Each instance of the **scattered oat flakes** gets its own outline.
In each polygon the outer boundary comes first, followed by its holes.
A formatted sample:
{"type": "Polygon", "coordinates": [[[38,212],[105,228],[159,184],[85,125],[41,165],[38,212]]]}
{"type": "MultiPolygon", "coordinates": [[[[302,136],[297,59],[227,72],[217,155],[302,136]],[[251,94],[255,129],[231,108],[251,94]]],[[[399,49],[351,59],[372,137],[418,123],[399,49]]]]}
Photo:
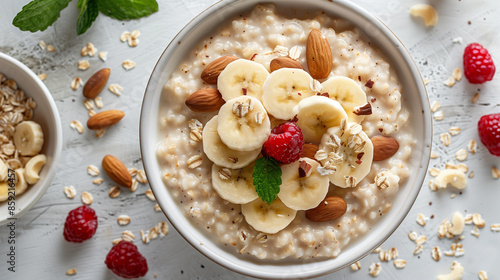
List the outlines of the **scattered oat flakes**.
{"type": "Polygon", "coordinates": [[[454,193],[450,195],[450,198],[453,199],[456,197],[456,193],[454,193]]]}
{"type": "Polygon", "coordinates": [[[430,83],[430,80],[427,78],[426,77],[423,81],[424,85],[426,85],[430,83]]]}
{"type": "Polygon", "coordinates": [[[490,225],[490,230],[496,232],[500,232],[500,224],[494,224],[490,225]]]}
{"type": "Polygon", "coordinates": [[[477,213],[474,213],[472,216],[473,223],[480,228],[483,228],[485,226],[485,222],[482,217],[481,214],[477,213]]]}
{"type": "Polygon", "coordinates": [[[461,131],[460,127],[456,126],[454,126],[450,128],[449,131],[450,135],[454,136],[458,135],[461,131]]]}
{"type": "Polygon", "coordinates": [[[112,84],[108,87],[109,91],[110,91],[114,94],[118,96],[120,96],[122,93],[123,87],[117,84],[112,84]]]}
{"type": "Polygon", "coordinates": [[[90,117],[91,117],[97,114],[94,110],[93,111],[92,109],[88,111],[89,118],[90,117]]]}
{"type": "Polygon", "coordinates": [[[122,232],[122,240],[129,241],[129,242],[133,242],[134,238],[135,240],[135,235],[129,230],[127,230],[122,232]]]}
{"type": "Polygon", "coordinates": [[[97,130],[95,131],[95,135],[98,139],[99,138],[103,137],[106,131],[106,129],[104,128],[102,129],[97,130]]]}
{"type": "Polygon", "coordinates": [[[440,110],[440,111],[435,112],[433,116],[434,119],[437,120],[443,120],[444,118],[444,112],[440,110]]]}
{"type": "Polygon", "coordinates": [[[92,103],[94,103],[92,99],[86,99],[83,103],[87,110],[91,110],[94,109],[94,104],[92,103]]]}
{"type": "Polygon", "coordinates": [[[122,66],[125,70],[129,70],[133,69],[136,65],[136,63],[132,61],[127,59],[128,60],[126,60],[122,62],[122,66]]]}
{"type": "Polygon", "coordinates": [[[97,179],[93,179],[92,183],[96,185],[100,185],[104,180],[101,178],[95,178],[97,179]]]}
{"type": "Polygon", "coordinates": [[[429,173],[432,177],[436,177],[439,173],[439,170],[435,169],[436,168],[431,168],[430,170],[429,168],[429,173]]]}
{"type": "Polygon", "coordinates": [[[154,207],[154,211],[156,212],[160,212],[161,210],[160,206],[157,204],[155,204],[154,207]]]}
{"type": "Polygon", "coordinates": [[[122,32],[122,33],[120,37],[120,41],[123,42],[127,41],[131,36],[131,33],[129,31],[126,31],[122,32]]]}
{"type": "Polygon", "coordinates": [[[81,200],[83,204],[88,205],[92,204],[93,200],[93,198],[91,194],[91,193],[83,191],[81,196],[81,200]]]}
{"type": "Polygon", "coordinates": [[[94,98],[94,102],[97,108],[99,108],[99,109],[103,107],[103,102],[101,97],[99,96],[98,96],[94,98]]]}
{"type": "Polygon", "coordinates": [[[488,280],[487,272],[482,270],[480,272],[479,270],[478,277],[481,280],[488,280]]]}
{"type": "Polygon", "coordinates": [[[159,230],[160,236],[160,238],[162,238],[168,234],[169,230],[168,224],[164,221],[163,221],[159,224],[160,232],[159,230]]]}
{"type": "Polygon", "coordinates": [[[440,136],[440,140],[443,144],[445,146],[449,146],[450,144],[450,134],[448,133],[441,133],[440,136]]]}
{"type": "Polygon", "coordinates": [[[383,250],[382,249],[379,253],[379,259],[383,262],[389,261],[390,259],[389,252],[387,252],[383,250]]]}
{"type": "Polygon", "coordinates": [[[416,221],[419,225],[424,226],[426,225],[426,218],[424,214],[420,213],[417,216],[416,221]]]}
{"type": "Polygon", "coordinates": [[[439,261],[441,259],[442,255],[441,249],[438,247],[436,246],[431,249],[431,256],[435,261],[439,261]]]}
{"type": "Polygon", "coordinates": [[[356,262],[350,265],[352,271],[357,271],[361,269],[361,265],[359,261],[356,262]]]}
{"type": "Polygon", "coordinates": [[[146,231],[145,233],[141,228],[140,233],[142,242],[146,244],[149,243],[149,233],[146,231]]]}
{"type": "Polygon", "coordinates": [[[77,88],[83,85],[83,80],[79,77],[75,77],[72,81],[70,87],[74,90],[79,89],[77,88]]]}
{"type": "Polygon", "coordinates": [[[88,60],[80,60],[78,63],[78,69],[81,70],[87,70],[90,66],[90,64],[88,60]]]}
{"type": "Polygon", "coordinates": [[[69,186],[65,186],[64,188],[64,192],[67,198],[72,199],[76,196],[76,190],[73,185],[72,187],[71,185],[69,186]]]}
{"type": "Polygon", "coordinates": [[[434,112],[438,111],[440,107],[440,103],[439,102],[435,100],[435,101],[432,102],[431,107],[431,111],[434,112]]]}
{"type": "Polygon", "coordinates": [[[147,198],[148,198],[152,201],[156,201],[156,199],[152,191],[150,190],[152,189],[147,189],[149,190],[146,190],[145,194],[147,198]]]}
{"type": "Polygon", "coordinates": [[[476,141],[472,139],[473,140],[470,140],[467,147],[468,147],[469,152],[472,152],[470,153],[475,154],[477,150],[477,146],[476,141]]]}
{"type": "Polygon", "coordinates": [[[479,237],[480,234],[479,229],[476,225],[475,225],[472,231],[471,230],[471,234],[475,236],[475,237],[479,237]]]}
{"type": "Polygon", "coordinates": [[[417,245],[413,253],[414,255],[418,255],[418,254],[422,253],[423,249],[423,246],[421,245],[417,245]]]}
{"type": "Polygon", "coordinates": [[[427,237],[424,235],[420,235],[415,241],[416,244],[418,245],[422,245],[427,241],[427,237]]]}
{"type": "Polygon", "coordinates": [[[130,190],[131,192],[135,192],[138,188],[138,183],[137,179],[134,178],[132,181],[132,186],[131,184],[130,190]]]}
{"type": "Polygon", "coordinates": [[[415,241],[418,237],[419,236],[417,232],[415,231],[413,231],[409,233],[408,236],[410,239],[410,240],[415,241]]]}
{"type": "Polygon", "coordinates": [[[91,176],[95,177],[99,175],[100,173],[99,168],[93,165],[89,165],[87,169],[87,173],[91,176]]]}
{"type": "Polygon", "coordinates": [[[500,170],[497,170],[499,169],[495,166],[493,166],[491,171],[492,175],[493,178],[496,179],[500,178],[500,170]]]}
{"type": "Polygon", "coordinates": [[[98,55],[100,59],[104,62],[107,60],[107,52],[105,51],[100,51],[98,55]]]}
{"type": "Polygon", "coordinates": [[[455,154],[455,158],[459,161],[464,161],[466,158],[467,160],[468,154],[467,150],[463,149],[458,150],[455,154]]]}
{"type": "Polygon", "coordinates": [[[203,159],[201,155],[194,155],[189,158],[186,163],[187,163],[188,168],[193,169],[197,168],[198,167],[203,163],[203,159]]]}
{"type": "Polygon", "coordinates": [[[379,253],[382,249],[382,247],[378,246],[380,247],[375,248],[372,253],[379,253]]]}
{"type": "Polygon", "coordinates": [[[78,131],[78,133],[82,134],[84,130],[83,126],[79,121],[75,120],[73,120],[72,122],[71,120],[70,127],[71,127],[77,131],[78,131]]]}
{"type": "Polygon", "coordinates": [[[468,177],[471,178],[473,178],[475,174],[474,171],[472,171],[470,172],[468,177]]]}
{"type": "Polygon", "coordinates": [[[467,173],[468,171],[468,167],[467,165],[463,163],[458,163],[460,164],[456,165],[456,169],[457,169],[463,172],[463,173],[467,173]]]}
{"type": "Polygon", "coordinates": [[[403,259],[395,259],[393,263],[396,268],[401,269],[406,267],[407,262],[403,259]]]}
{"type": "Polygon", "coordinates": [[[40,80],[43,81],[46,79],[47,75],[44,73],[40,73],[42,74],[37,75],[40,80]]]}
{"type": "Polygon", "coordinates": [[[451,39],[452,43],[457,44],[462,44],[463,40],[462,37],[455,37],[457,38],[453,38],[452,41],[451,39]]]}
{"type": "Polygon", "coordinates": [[[47,45],[46,50],[50,52],[55,52],[56,50],[56,48],[52,45],[47,45]]]}
{"type": "Polygon", "coordinates": [[[473,97],[471,101],[473,104],[476,103],[480,96],[479,93],[476,92],[473,97]]]}
{"type": "Polygon", "coordinates": [[[68,276],[74,275],[78,272],[77,271],[75,268],[70,268],[72,269],[68,269],[66,272],[66,275],[70,275],[68,276]]]}
{"type": "Polygon", "coordinates": [[[389,255],[389,260],[393,259],[397,259],[398,255],[398,251],[397,248],[393,247],[388,251],[389,255]]]}
{"type": "Polygon", "coordinates": [[[379,263],[372,263],[369,267],[369,274],[374,277],[378,276],[382,269],[381,264],[379,263]]]}
{"type": "Polygon", "coordinates": [[[456,68],[452,73],[452,78],[453,76],[454,80],[458,82],[459,81],[462,79],[462,72],[460,68],[456,68]]]}
{"type": "Polygon", "coordinates": [[[147,184],[148,182],[145,171],[143,170],[138,170],[137,173],[137,178],[136,178],[139,183],[143,184],[147,184]]]}
{"type": "Polygon", "coordinates": [[[112,242],[113,245],[115,245],[124,240],[121,238],[117,238],[119,239],[114,239],[112,242]]]}
{"type": "Polygon", "coordinates": [[[128,225],[130,223],[131,219],[128,215],[120,215],[117,219],[118,224],[122,226],[128,225]]]}
{"type": "Polygon", "coordinates": [[[438,154],[433,151],[432,150],[430,157],[432,159],[434,159],[438,158],[438,154]]]}
{"type": "Polygon", "coordinates": [[[97,49],[93,44],[89,42],[88,44],[81,49],[81,56],[88,56],[92,57],[97,53],[97,49]]]}
{"type": "Polygon", "coordinates": [[[121,189],[117,186],[116,185],[112,187],[109,191],[109,193],[108,193],[111,198],[115,198],[119,196],[121,192],[121,189]]]}
{"type": "Polygon", "coordinates": [[[46,44],[42,39],[39,43],[40,48],[45,49],[46,49],[46,44]]]}
{"type": "Polygon", "coordinates": [[[128,172],[132,178],[133,177],[136,176],[138,171],[136,168],[128,168],[128,172]]]}
{"type": "Polygon", "coordinates": [[[444,80],[444,84],[449,87],[450,87],[454,86],[456,82],[454,78],[453,77],[449,77],[445,82],[444,80]]]}

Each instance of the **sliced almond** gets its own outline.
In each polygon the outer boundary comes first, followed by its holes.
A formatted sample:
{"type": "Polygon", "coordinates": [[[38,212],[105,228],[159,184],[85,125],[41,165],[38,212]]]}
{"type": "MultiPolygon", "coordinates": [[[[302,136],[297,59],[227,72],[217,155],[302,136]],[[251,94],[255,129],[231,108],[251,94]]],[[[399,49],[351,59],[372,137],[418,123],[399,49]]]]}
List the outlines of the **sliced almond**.
{"type": "Polygon", "coordinates": [[[323,79],[327,77],[330,73],[333,67],[333,60],[332,51],[329,44],[327,40],[318,29],[312,29],[308,36],[306,46],[306,55],[307,63],[311,76],[315,79],[323,79]]]}
{"type": "Polygon", "coordinates": [[[217,84],[217,80],[219,75],[225,68],[228,64],[238,59],[236,56],[223,56],[216,59],[207,65],[204,69],[201,74],[201,79],[207,83],[210,84],[217,84]]]}
{"type": "Polygon", "coordinates": [[[85,84],[83,90],[83,94],[86,98],[93,99],[100,93],[105,86],[109,78],[110,74],[110,68],[104,68],[102,69],[101,69],[91,76],[85,84]]]}
{"type": "Polygon", "coordinates": [[[126,114],[122,111],[118,110],[109,110],[98,113],[88,119],[87,123],[87,127],[92,130],[96,130],[103,129],[115,124],[121,120],[125,115],[126,114]]]}

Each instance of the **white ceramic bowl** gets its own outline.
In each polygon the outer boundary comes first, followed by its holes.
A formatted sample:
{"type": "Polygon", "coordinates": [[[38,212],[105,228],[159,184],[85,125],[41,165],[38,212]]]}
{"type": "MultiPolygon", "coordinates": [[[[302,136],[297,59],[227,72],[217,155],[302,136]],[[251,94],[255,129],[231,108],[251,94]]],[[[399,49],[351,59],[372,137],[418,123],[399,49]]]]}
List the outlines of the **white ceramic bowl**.
{"type": "Polygon", "coordinates": [[[396,229],[408,213],[418,194],[424,179],[429,160],[432,133],[430,112],[427,94],[417,67],[405,47],[387,27],[371,14],[349,1],[299,0],[267,1],[257,0],[224,0],[212,6],[192,20],[174,39],[161,56],[151,76],[143,102],[140,126],[141,149],[143,160],[150,184],[159,204],[174,227],[192,246],[211,259],[229,269],[250,276],[271,279],[300,279],[318,276],[340,269],[363,257],[386,240],[396,229]],[[159,107],[162,88],[172,73],[196,44],[225,20],[251,10],[256,4],[274,2],[279,10],[307,12],[317,10],[325,11],[329,16],[346,19],[363,31],[390,60],[391,67],[395,68],[403,87],[403,98],[411,113],[411,123],[417,143],[409,163],[411,175],[398,192],[393,202],[392,209],[363,237],[348,245],[337,258],[328,259],[268,261],[262,261],[246,257],[225,249],[204,232],[191,223],[166,188],[161,178],[161,171],[156,156],[156,146],[159,141],[158,131],[159,123],[159,107]]]}
{"type": "Polygon", "coordinates": [[[5,54],[0,52],[0,72],[9,78],[15,80],[19,88],[23,89],[26,95],[33,98],[38,105],[34,111],[33,120],[40,124],[44,133],[44,144],[41,152],[47,156],[47,161],[40,174],[40,180],[35,184],[29,187],[26,192],[20,195],[15,197],[15,214],[10,216],[7,202],[0,202],[0,225],[8,222],[8,218],[19,218],[31,208],[43,195],[51,183],[56,171],[60,156],[62,147],[62,130],[59,115],[54,101],[51,94],[43,82],[38,78],[36,74],[25,65],[17,60],[5,54]]]}

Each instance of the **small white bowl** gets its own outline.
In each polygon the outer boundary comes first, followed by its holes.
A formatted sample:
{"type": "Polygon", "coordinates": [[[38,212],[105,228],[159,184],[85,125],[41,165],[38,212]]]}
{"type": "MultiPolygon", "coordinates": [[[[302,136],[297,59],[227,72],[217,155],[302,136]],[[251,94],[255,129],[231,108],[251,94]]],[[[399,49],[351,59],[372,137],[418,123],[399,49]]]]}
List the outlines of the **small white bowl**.
{"type": "Polygon", "coordinates": [[[51,94],[45,85],[31,69],[19,61],[5,54],[0,52],[0,73],[4,74],[7,78],[15,80],[19,87],[25,92],[26,96],[31,97],[35,100],[37,106],[34,111],[33,120],[41,125],[44,135],[44,144],[41,152],[47,156],[47,161],[40,174],[40,178],[38,182],[30,187],[22,194],[15,197],[15,206],[14,215],[10,215],[7,201],[0,202],[0,225],[7,223],[11,219],[17,219],[29,210],[42,197],[46,190],[50,185],[55,174],[60,157],[62,148],[62,129],[58,111],[51,94]]]}
{"type": "Polygon", "coordinates": [[[253,0],[223,0],[210,7],[192,20],[173,40],[161,56],[150,78],[143,101],[140,126],[141,151],[146,172],[153,191],[160,206],[174,227],[193,247],[212,260],[229,269],[249,276],[270,279],[301,279],[313,277],[333,272],[347,266],[365,256],[385,241],[401,223],[411,208],[419,192],[425,177],[430,155],[432,139],[432,124],[428,98],[421,76],[413,60],[406,49],[393,33],[380,21],[368,12],[349,1],[301,0],[277,0],[273,1],[253,0]],[[304,260],[285,260],[279,261],[250,259],[228,250],[191,222],[184,213],[163,183],[160,168],[156,156],[156,146],[159,140],[159,106],[163,87],[170,75],[185,58],[187,54],[200,40],[215,30],[214,27],[229,19],[251,10],[256,4],[273,3],[287,11],[303,13],[320,10],[333,17],[344,18],[363,31],[390,61],[391,67],[395,68],[404,90],[403,98],[411,114],[411,123],[417,142],[409,163],[411,173],[408,179],[400,188],[393,201],[392,208],[366,235],[345,247],[337,258],[304,260]]]}

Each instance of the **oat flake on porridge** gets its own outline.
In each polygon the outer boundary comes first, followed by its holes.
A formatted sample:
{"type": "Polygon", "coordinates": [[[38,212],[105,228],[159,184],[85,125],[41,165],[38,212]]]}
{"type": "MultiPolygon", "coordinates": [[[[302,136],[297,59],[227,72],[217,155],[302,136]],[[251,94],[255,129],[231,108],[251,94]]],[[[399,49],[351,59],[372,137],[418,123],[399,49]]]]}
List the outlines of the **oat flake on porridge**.
{"type": "MultiPolygon", "coordinates": [[[[383,56],[357,28],[346,29],[347,22],[320,13],[312,19],[288,19],[277,14],[273,5],[263,5],[255,8],[250,14],[233,19],[199,42],[171,75],[163,90],[159,121],[160,138],[157,148],[157,155],[166,187],[190,220],[209,235],[213,236],[223,246],[234,247],[234,253],[248,254],[260,259],[310,258],[325,257],[330,258],[338,256],[342,249],[355,240],[369,234],[370,229],[391,207],[392,201],[399,188],[409,176],[408,162],[415,144],[411,129],[407,124],[411,116],[402,100],[402,90],[394,69],[383,56]],[[352,118],[360,120],[361,128],[368,138],[379,135],[390,136],[396,139],[400,148],[396,154],[385,160],[373,162],[366,177],[358,179],[353,177],[349,185],[357,185],[352,188],[340,188],[330,183],[327,196],[339,196],[347,203],[347,211],[341,217],[326,222],[313,222],[305,217],[305,210],[297,210],[295,218],[283,229],[273,234],[256,231],[245,219],[242,213],[242,206],[222,199],[212,186],[212,162],[204,152],[203,141],[191,141],[189,120],[196,119],[207,129],[207,123],[218,112],[199,113],[191,111],[184,103],[190,94],[208,86],[215,87],[204,83],[200,76],[205,67],[219,57],[233,55],[242,59],[251,59],[270,72],[270,61],[283,54],[274,52],[277,47],[294,51],[294,58],[306,70],[306,43],[308,35],[313,28],[319,30],[331,46],[334,66],[328,78],[339,76],[350,78],[365,94],[372,111],[370,115],[358,116],[348,112],[352,118]],[[385,171],[388,188],[377,188],[374,179],[381,171],[385,171]],[[192,155],[201,155],[202,163],[194,169],[190,168],[192,155]]],[[[352,145],[361,149],[369,139],[353,133],[352,145]]],[[[245,157],[233,158],[224,159],[227,164],[241,164],[245,157]]],[[[239,89],[240,95],[253,94],[253,89],[244,87],[239,89]]],[[[278,119],[270,117],[271,128],[281,123],[278,119]]],[[[244,176],[237,168],[230,176],[244,176]]],[[[254,103],[238,109],[251,111],[254,103]]],[[[322,84],[329,78],[317,80],[322,84]]],[[[298,94],[307,94],[306,89],[298,94]]]]}

